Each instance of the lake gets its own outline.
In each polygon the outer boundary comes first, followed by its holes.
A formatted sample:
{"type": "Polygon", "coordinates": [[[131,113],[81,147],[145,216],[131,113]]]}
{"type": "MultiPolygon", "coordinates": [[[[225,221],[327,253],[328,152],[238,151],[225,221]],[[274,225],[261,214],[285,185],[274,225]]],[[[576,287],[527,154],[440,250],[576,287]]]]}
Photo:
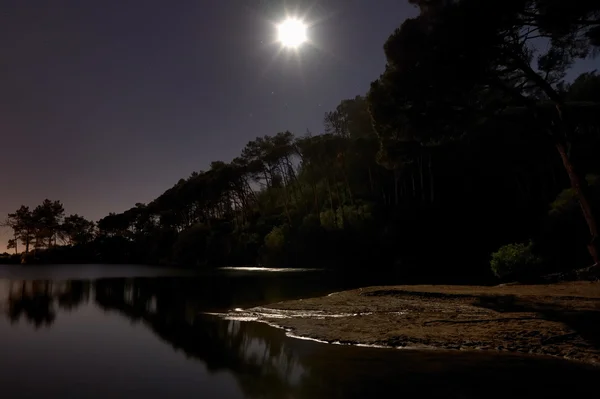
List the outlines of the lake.
{"type": "Polygon", "coordinates": [[[478,398],[597,397],[600,368],[554,359],[501,354],[387,349],[331,345],[288,337],[284,331],[259,323],[225,320],[206,314],[259,305],[277,301],[325,294],[346,288],[396,282],[382,276],[350,278],[326,271],[280,271],[218,270],[205,273],[124,265],[67,265],[61,266],[0,266],[0,398],[346,398],[413,397],[478,398]]]}

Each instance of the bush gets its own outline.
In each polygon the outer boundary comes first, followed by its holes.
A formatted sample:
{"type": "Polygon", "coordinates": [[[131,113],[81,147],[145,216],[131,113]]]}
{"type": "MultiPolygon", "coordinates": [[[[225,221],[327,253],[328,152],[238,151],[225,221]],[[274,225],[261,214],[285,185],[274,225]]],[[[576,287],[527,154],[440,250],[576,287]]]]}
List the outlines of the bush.
{"type": "Polygon", "coordinates": [[[337,229],[339,225],[336,219],[336,213],[335,213],[330,210],[325,210],[320,213],[319,217],[321,226],[326,230],[330,231],[333,230],[337,229]]]}
{"type": "Polygon", "coordinates": [[[531,276],[537,273],[541,264],[541,259],[532,252],[532,243],[530,242],[526,244],[519,243],[506,245],[502,247],[496,252],[492,254],[491,268],[496,276],[503,279],[508,278],[519,278],[531,276]]]}
{"type": "Polygon", "coordinates": [[[283,251],[285,244],[285,232],[283,228],[277,226],[272,229],[270,233],[266,235],[265,240],[264,239],[266,248],[270,251],[276,252],[283,251]]]}
{"type": "Polygon", "coordinates": [[[292,252],[290,248],[290,230],[288,225],[274,226],[271,231],[264,237],[264,244],[260,250],[260,264],[269,267],[275,267],[290,266],[290,256],[293,260],[292,252]]]}

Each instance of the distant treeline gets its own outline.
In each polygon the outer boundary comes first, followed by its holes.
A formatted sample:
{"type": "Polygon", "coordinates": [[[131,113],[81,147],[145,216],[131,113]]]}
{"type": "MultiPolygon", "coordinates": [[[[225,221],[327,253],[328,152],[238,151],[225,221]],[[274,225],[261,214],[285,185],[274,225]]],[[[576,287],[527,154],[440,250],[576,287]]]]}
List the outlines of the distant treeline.
{"type": "Polygon", "coordinates": [[[507,244],[532,242],[528,249],[541,259],[543,272],[568,269],[598,261],[598,193],[594,191],[600,166],[600,76],[593,72],[583,73],[570,85],[563,78],[575,59],[589,56],[600,42],[600,3],[593,2],[567,12],[553,2],[537,1],[420,1],[410,0],[422,8],[419,16],[404,22],[385,43],[386,69],[366,95],[343,101],[325,116],[323,134],[298,136],[286,131],[247,142],[240,155],[229,162],[214,161],[208,170],[193,173],[147,204],[138,204],[123,213],[108,215],[94,224],[76,215],[66,217],[59,202],[46,201],[33,210],[23,207],[9,216],[7,223],[15,232],[9,248],[19,246],[33,261],[124,262],[183,265],[192,267],[254,264],[372,270],[393,270],[412,276],[455,278],[490,276],[490,254],[507,244]],[[533,49],[540,39],[548,39],[543,48],[533,49]]]}

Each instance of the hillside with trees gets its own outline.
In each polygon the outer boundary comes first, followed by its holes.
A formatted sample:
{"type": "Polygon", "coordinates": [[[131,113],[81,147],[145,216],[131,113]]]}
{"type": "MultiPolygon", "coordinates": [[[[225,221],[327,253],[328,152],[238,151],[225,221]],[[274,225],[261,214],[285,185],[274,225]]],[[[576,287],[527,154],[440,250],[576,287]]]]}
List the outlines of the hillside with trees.
{"type": "Polygon", "coordinates": [[[405,21],[385,42],[386,68],[365,95],[341,101],[337,108],[325,115],[322,134],[295,135],[285,131],[249,140],[235,160],[212,162],[208,168],[183,178],[149,204],[138,204],[119,214],[110,214],[95,223],[76,215],[66,217],[61,202],[47,200],[32,210],[24,206],[9,215],[5,223],[15,234],[8,247],[33,262],[77,262],[140,263],[205,267],[245,265],[340,268],[346,270],[389,270],[408,276],[436,279],[481,279],[491,277],[490,261],[494,253],[493,271],[501,277],[557,272],[597,263],[600,249],[598,228],[600,187],[600,74],[588,71],[567,84],[565,77],[576,60],[594,56],[600,43],[600,3],[589,1],[578,2],[566,11],[557,0],[474,1],[410,0],[422,9],[419,16],[405,21]]]}

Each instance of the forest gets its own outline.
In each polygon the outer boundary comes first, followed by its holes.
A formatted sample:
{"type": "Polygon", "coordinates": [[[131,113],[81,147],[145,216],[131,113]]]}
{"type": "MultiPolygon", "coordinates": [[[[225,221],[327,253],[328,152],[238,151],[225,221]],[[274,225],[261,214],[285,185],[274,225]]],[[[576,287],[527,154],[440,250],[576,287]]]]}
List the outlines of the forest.
{"type": "Polygon", "coordinates": [[[283,267],[314,267],[366,271],[392,271],[408,277],[445,280],[505,278],[563,271],[598,263],[600,241],[598,230],[600,193],[600,77],[594,70],[576,76],[568,75],[577,60],[595,56],[600,45],[600,3],[591,0],[575,2],[566,10],[558,0],[497,0],[481,1],[409,0],[421,10],[417,17],[406,20],[385,42],[386,67],[365,94],[341,101],[335,109],[325,114],[322,133],[301,135],[279,131],[250,140],[234,160],[212,162],[206,170],[193,172],[147,204],[139,203],[121,213],[112,213],[94,223],[78,215],[66,216],[62,202],[47,200],[33,209],[23,205],[3,222],[14,236],[0,262],[51,263],[137,263],[197,267],[252,265],[283,267]]]}

